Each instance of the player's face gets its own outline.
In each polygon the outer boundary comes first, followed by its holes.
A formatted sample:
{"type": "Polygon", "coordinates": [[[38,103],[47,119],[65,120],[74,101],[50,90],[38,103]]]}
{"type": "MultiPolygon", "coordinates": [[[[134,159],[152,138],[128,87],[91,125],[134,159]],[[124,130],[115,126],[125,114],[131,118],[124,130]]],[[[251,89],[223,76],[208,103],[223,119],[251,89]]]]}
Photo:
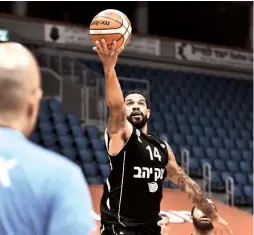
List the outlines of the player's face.
{"type": "Polygon", "coordinates": [[[169,227],[170,223],[168,218],[164,217],[162,217],[163,219],[161,220],[159,225],[161,226],[161,235],[169,235],[169,227]]]}
{"type": "Polygon", "coordinates": [[[142,95],[138,94],[129,94],[125,99],[125,108],[127,116],[127,120],[134,126],[138,129],[140,129],[144,127],[145,126],[150,115],[150,111],[147,107],[146,101],[144,97],[142,95]]]}
{"type": "Polygon", "coordinates": [[[196,208],[195,207],[193,214],[193,224],[196,229],[202,231],[208,231],[213,229],[213,225],[210,219],[201,212],[203,211],[201,211],[196,208]]]}

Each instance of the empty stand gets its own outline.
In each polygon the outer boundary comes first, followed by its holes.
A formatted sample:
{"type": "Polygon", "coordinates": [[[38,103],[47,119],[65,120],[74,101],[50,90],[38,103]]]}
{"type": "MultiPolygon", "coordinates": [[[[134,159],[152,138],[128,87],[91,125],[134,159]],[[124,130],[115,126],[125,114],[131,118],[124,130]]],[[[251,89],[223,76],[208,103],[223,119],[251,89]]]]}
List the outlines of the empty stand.
{"type": "MultiPolygon", "coordinates": [[[[190,73],[177,72],[119,64],[116,69],[119,76],[143,80],[147,79],[150,84],[150,97],[152,116],[149,121],[150,129],[156,135],[166,135],[171,146],[176,155],[179,155],[181,148],[186,147],[190,152],[190,176],[195,177],[202,177],[202,165],[205,161],[212,165],[212,189],[216,191],[225,191],[225,180],[229,175],[235,180],[235,204],[240,205],[252,205],[251,194],[253,178],[252,171],[253,132],[252,128],[253,116],[252,107],[253,103],[252,98],[253,83],[249,81],[243,81],[190,73]]],[[[83,167],[85,174],[89,183],[102,183],[106,178],[109,172],[108,158],[98,130],[95,126],[86,126],[82,129],[78,118],[74,113],[63,117],[61,106],[54,100],[42,101],[38,129],[31,137],[34,142],[42,144],[46,147],[58,149],[69,158],[79,160],[83,167]],[[72,138],[71,144],[65,144],[68,138],[72,138]]],[[[99,73],[101,72],[101,64],[97,61],[92,61],[80,59],[80,63],[99,73]]],[[[66,57],[63,64],[63,74],[71,74],[71,60],[66,57]]],[[[123,90],[134,89],[136,84],[126,83],[123,90]]],[[[51,61],[52,69],[57,67],[56,62],[51,61]]],[[[165,182],[163,187],[171,187],[170,182],[165,182]]],[[[45,59],[41,55],[39,59],[42,64],[45,59]]],[[[78,70],[75,74],[81,74],[78,70]]]]}

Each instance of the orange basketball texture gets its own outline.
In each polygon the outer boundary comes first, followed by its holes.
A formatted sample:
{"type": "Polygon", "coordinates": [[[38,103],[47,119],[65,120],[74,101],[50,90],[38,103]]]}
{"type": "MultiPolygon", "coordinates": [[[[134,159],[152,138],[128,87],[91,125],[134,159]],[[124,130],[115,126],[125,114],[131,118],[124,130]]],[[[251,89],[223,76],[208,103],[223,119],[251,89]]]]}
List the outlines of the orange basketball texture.
{"type": "Polygon", "coordinates": [[[95,44],[97,40],[99,40],[104,39],[109,48],[110,48],[114,40],[115,42],[116,40],[116,47],[117,49],[122,48],[120,49],[124,48],[130,39],[132,30],[131,24],[127,16],[123,13],[117,10],[109,9],[101,12],[94,17],[90,25],[90,32],[89,30],[90,37],[93,43],[95,44]]]}

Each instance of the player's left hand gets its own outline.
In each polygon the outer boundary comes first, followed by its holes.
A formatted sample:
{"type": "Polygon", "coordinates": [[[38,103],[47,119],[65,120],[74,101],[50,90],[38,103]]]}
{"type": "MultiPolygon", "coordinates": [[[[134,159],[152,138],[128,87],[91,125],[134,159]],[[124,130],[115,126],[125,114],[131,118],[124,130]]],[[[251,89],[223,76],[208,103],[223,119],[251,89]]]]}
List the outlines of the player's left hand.
{"type": "Polygon", "coordinates": [[[225,234],[234,235],[233,232],[230,227],[227,221],[222,218],[223,217],[218,216],[218,218],[212,221],[214,227],[215,233],[216,235],[225,234]],[[223,231],[225,231],[228,233],[223,233],[223,231]]]}

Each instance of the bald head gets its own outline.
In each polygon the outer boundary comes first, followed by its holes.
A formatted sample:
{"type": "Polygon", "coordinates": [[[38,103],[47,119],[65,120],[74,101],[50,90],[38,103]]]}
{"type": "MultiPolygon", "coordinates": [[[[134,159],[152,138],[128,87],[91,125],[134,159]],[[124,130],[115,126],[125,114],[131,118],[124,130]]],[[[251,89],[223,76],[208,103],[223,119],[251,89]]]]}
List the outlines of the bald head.
{"type": "Polygon", "coordinates": [[[9,122],[13,122],[13,119],[18,120],[23,120],[26,116],[31,114],[31,106],[37,106],[41,97],[40,80],[40,76],[39,67],[34,57],[30,51],[26,48],[20,44],[16,43],[1,43],[0,46],[0,114],[0,126],[4,121],[4,125],[8,125],[7,121],[9,122]]]}

